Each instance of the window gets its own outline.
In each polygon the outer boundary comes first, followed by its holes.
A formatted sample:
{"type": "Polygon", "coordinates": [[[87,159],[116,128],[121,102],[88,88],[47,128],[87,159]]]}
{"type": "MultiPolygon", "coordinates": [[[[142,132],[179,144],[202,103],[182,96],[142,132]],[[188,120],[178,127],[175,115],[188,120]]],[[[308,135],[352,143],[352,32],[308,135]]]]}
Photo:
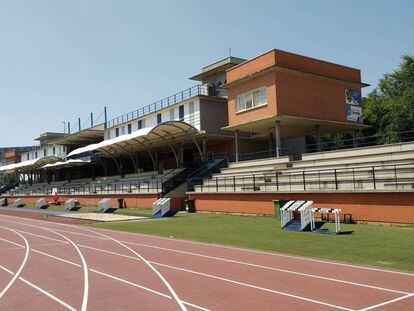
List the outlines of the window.
{"type": "Polygon", "coordinates": [[[175,119],[175,113],[174,109],[171,109],[169,112],[170,117],[170,121],[174,121],[175,119]]]}
{"type": "Polygon", "coordinates": [[[180,106],[179,107],[179,119],[180,121],[184,121],[184,106],[182,105],[180,106]]]}
{"type": "Polygon", "coordinates": [[[115,136],[118,137],[119,135],[119,128],[116,128],[115,132],[115,136]]]}
{"type": "Polygon", "coordinates": [[[29,152],[27,155],[27,160],[29,160],[30,156],[29,152]]]}
{"type": "Polygon", "coordinates": [[[157,124],[163,123],[162,122],[162,116],[160,112],[158,115],[157,113],[157,124]]]}
{"type": "Polygon", "coordinates": [[[193,123],[194,121],[194,102],[190,102],[189,105],[189,123],[193,123]]]}
{"type": "Polygon", "coordinates": [[[128,124],[128,134],[131,134],[132,132],[132,124],[128,124]]]}
{"type": "Polygon", "coordinates": [[[138,129],[141,129],[145,127],[145,119],[141,119],[143,120],[139,120],[138,123],[138,129]]]}
{"type": "Polygon", "coordinates": [[[44,149],[43,152],[43,156],[46,157],[47,155],[47,149],[44,149]]]}
{"type": "Polygon", "coordinates": [[[37,150],[35,153],[35,159],[37,159],[38,155],[37,150]]]}
{"type": "Polygon", "coordinates": [[[57,154],[56,153],[56,149],[57,148],[53,147],[53,155],[57,154]]]}
{"type": "Polygon", "coordinates": [[[237,107],[236,111],[239,112],[241,111],[250,109],[267,104],[267,95],[266,88],[261,88],[256,90],[237,96],[237,107]]]}

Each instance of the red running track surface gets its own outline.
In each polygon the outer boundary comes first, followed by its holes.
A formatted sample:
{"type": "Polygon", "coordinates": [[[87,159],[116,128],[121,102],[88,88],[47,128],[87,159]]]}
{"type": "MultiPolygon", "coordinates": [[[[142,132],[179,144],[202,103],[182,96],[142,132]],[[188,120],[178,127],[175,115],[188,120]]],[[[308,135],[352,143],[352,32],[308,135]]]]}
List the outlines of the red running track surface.
{"type": "Polygon", "coordinates": [[[305,258],[275,253],[255,251],[201,243],[111,231],[16,217],[0,214],[0,294],[0,310],[203,310],[402,310],[414,310],[414,274],[305,258]],[[11,282],[16,273],[23,264],[22,272],[11,282]],[[28,258],[24,261],[28,243],[29,247],[28,258]]]}

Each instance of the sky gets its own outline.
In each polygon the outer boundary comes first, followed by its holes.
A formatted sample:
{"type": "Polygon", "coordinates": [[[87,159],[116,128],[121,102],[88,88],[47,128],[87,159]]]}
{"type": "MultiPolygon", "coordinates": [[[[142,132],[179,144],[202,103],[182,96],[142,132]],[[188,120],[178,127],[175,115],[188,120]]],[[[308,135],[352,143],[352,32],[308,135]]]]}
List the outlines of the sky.
{"type": "Polygon", "coordinates": [[[196,84],[188,78],[200,72],[202,67],[228,56],[231,47],[231,55],[248,59],[274,48],[280,49],[361,69],[363,81],[372,85],[363,91],[364,96],[375,86],[384,73],[393,71],[400,63],[402,54],[414,54],[414,1],[369,1],[309,0],[305,1],[225,0],[194,1],[188,0],[163,1],[91,0],[42,0],[0,0],[0,147],[36,144],[34,138],[46,131],[63,132],[63,121],[70,121],[74,127],[79,116],[84,125],[92,111],[97,119],[107,105],[109,118],[118,116],[178,92],[196,84]]]}

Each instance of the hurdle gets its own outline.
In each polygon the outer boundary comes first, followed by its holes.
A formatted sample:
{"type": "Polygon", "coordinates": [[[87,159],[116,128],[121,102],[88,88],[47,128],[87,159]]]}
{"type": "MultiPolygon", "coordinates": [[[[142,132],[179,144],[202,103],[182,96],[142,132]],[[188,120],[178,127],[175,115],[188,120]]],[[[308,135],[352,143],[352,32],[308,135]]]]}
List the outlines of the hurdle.
{"type": "Polygon", "coordinates": [[[312,218],[313,228],[315,228],[315,213],[321,213],[334,214],[335,220],[335,231],[336,233],[340,233],[341,232],[340,223],[340,219],[339,214],[340,216],[341,209],[336,209],[318,208],[313,208],[312,211],[312,218]]]}
{"type": "Polygon", "coordinates": [[[7,206],[8,205],[8,201],[7,198],[0,198],[0,206],[7,206]]]}

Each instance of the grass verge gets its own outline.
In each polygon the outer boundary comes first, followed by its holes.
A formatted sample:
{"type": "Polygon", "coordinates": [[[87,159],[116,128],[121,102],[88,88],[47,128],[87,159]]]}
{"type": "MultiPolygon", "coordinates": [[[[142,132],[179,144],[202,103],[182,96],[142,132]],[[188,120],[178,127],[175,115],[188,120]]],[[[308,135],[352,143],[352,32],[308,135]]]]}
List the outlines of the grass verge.
{"type": "MultiPolygon", "coordinates": [[[[274,218],[268,217],[220,215],[216,214],[187,214],[181,213],[172,218],[149,221],[106,223],[96,223],[91,226],[115,230],[176,238],[254,249],[263,250],[324,259],[410,271],[414,271],[414,226],[396,227],[376,225],[342,225],[343,230],[354,230],[353,235],[325,235],[302,232],[289,232],[280,230],[279,224],[274,218]]],[[[142,210],[124,210],[123,213],[141,213],[149,215],[150,211],[142,210]]],[[[324,226],[334,229],[331,223],[324,226]]]]}

